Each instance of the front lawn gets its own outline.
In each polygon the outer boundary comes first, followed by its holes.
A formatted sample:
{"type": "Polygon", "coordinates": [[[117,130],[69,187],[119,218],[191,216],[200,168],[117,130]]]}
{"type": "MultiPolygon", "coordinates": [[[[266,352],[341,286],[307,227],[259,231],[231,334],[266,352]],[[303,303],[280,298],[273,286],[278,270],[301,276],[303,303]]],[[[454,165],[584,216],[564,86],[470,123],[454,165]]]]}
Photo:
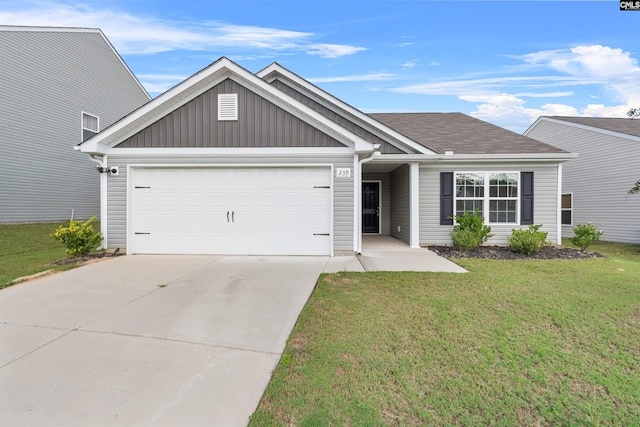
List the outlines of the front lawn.
{"type": "Polygon", "coordinates": [[[419,273],[342,273],[323,275],[301,315],[260,404],[251,421],[252,426],[277,425],[321,426],[330,425],[594,425],[640,425],[640,246],[599,244],[590,247],[608,257],[582,260],[536,261],[459,260],[469,274],[419,273]]]}
{"type": "MultiPolygon", "coordinates": [[[[72,266],[58,267],[51,267],[49,263],[68,257],[65,251],[65,247],[50,236],[60,224],[67,226],[69,222],[59,223],[15,224],[6,224],[0,225],[0,289],[10,285],[13,280],[19,277],[30,275],[50,269],[68,269],[72,266]]],[[[94,224],[94,229],[99,232],[99,225],[94,224]]]]}

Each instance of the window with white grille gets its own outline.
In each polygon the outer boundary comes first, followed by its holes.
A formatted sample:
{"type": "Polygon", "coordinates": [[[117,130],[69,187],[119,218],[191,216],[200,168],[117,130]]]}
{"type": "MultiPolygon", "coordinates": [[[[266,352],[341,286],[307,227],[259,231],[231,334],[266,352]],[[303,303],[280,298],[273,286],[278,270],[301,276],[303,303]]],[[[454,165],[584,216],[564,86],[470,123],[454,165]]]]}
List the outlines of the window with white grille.
{"type": "Polygon", "coordinates": [[[238,120],[238,98],[237,94],[218,94],[218,120],[223,121],[229,121],[238,120]]]}
{"type": "Polygon", "coordinates": [[[82,112],[82,141],[86,140],[99,132],[99,118],[88,113],[82,112]]]}

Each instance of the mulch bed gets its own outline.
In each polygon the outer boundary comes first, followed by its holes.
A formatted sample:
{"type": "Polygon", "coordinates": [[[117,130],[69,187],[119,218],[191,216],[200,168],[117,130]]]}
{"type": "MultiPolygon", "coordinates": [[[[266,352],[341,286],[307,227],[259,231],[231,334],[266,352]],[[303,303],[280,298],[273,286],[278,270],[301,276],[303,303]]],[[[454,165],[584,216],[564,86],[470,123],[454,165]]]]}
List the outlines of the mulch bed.
{"type": "Polygon", "coordinates": [[[99,252],[86,255],[66,258],[53,262],[49,265],[54,266],[60,266],[74,264],[78,264],[98,259],[110,257],[114,257],[124,255],[124,253],[119,251],[119,248],[114,251],[106,252],[99,252]]]}
{"type": "Polygon", "coordinates": [[[543,247],[538,254],[530,256],[516,252],[508,246],[481,246],[473,250],[467,251],[460,251],[454,246],[428,246],[428,249],[446,258],[476,258],[506,260],[533,259],[551,260],[572,259],[584,259],[602,257],[605,256],[596,252],[581,251],[577,249],[552,246],[543,247]]]}

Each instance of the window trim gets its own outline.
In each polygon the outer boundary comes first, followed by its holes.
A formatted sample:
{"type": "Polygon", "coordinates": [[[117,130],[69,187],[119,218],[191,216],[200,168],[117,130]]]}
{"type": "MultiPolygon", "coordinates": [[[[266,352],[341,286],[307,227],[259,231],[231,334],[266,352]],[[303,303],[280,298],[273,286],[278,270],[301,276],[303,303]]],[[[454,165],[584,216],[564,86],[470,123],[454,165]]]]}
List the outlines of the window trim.
{"type": "Polygon", "coordinates": [[[566,193],[561,193],[561,197],[560,204],[561,211],[560,218],[561,226],[572,226],[575,224],[573,223],[574,215],[573,217],[574,194],[573,192],[570,192],[566,193]],[[570,211],[570,223],[566,224],[562,222],[563,217],[562,213],[566,211],[570,211]],[[570,198],[570,208],[564,208],[562,205],[562,200],[565,196],[569,196],[570,198]]]}
{"type": "Polygon", "coordinates": [[[495,225],[508,225],[506,226],[520,225],[521,221],[521,181],[522,183],[521,171],[508,170],[472,171],[463,170],[461,171],[454,171],[453,182],[453,213],[457,216],[457,200],[482,200],[483,211],[483,217],[486,224],[495,225]],[[517,197],[490,197],[490,177],[495,174],[512,174],[516,176],[517,184],[517,197]],[[478,197],[463,197],[459,198],[457,195],[457,177],[463,174],[474,174],[483,176],[483,185],[484,190],[482,198],[478,197]],[[490,222],[490,202],[493,200],[509,200],[515,202],[516,216],[516,222],[490,222]]]}
{"type": "Polygon", "coordinates": [[[85,130],[91,132],[95,135],[95,134],[99,133],[100,129],[100,117],[85,111],[81,111],[81,141],[83,142],[90,138],[85,138],[84,136],[84,132],[85,130]],[[88,116],[96,119],[97,126],[96,130],[91,129],[84,126],[84,120],[85,116],[88,116]]]}

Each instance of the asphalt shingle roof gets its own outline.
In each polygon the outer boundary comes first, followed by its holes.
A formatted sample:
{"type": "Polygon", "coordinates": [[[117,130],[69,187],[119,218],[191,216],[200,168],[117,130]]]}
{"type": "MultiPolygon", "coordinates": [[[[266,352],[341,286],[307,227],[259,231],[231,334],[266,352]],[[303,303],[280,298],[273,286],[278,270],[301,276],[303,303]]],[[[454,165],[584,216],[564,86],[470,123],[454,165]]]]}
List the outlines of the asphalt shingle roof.
{"type": "Polygon", "coordinates": [[[452,151],[456,154],[526,154],[549,153],[565,153],[566,151],[480,120],[461,113],[376,113],[369,116],[433,151],[439,154],[443,154],[447,151],[452,151]]]}
{"type": "Polygon", "coordinates": [[[552,119],[569,122],[592,127],[639,137],[640,137],[640,119],[618,118],[575,117],[555,116],[549,116],[552,119]]]}

